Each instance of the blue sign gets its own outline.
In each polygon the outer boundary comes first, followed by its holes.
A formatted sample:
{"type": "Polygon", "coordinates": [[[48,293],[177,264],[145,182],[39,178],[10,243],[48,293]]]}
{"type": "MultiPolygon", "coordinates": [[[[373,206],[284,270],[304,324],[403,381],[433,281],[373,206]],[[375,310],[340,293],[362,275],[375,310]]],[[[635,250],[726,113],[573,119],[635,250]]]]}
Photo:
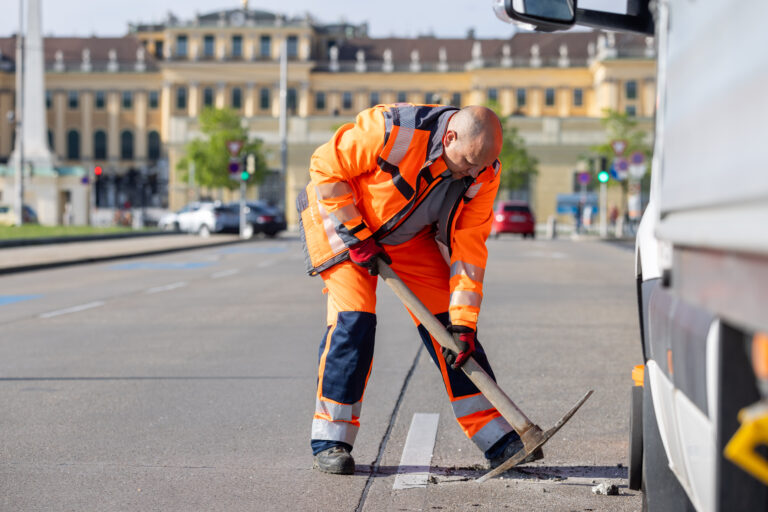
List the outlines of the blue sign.
{"type": "Polygon", "coordinates": [[[557,213],[565,215],[578,215],[580,204],[583,212],[584,206],[591,206],[593,213],[599,212],[598,204],[599,200],[597,194],[593,193],[589,193],[584,195],[575,193],[573,194],[557,194],[557,213]]]}

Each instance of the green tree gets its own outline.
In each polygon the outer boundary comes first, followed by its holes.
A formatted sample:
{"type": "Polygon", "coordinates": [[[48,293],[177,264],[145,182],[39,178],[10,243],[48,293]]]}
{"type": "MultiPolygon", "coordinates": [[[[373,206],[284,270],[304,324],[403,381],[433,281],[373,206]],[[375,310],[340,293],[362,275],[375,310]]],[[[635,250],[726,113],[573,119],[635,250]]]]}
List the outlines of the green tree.
{"type": "Polygon", "coordinates": [[[502,123],[503,129],[503,146],[499,158],[502,165],[502,171],[500,189],[513,190],[521,189],[527,185],[531,177],[538,174],[538,159],[527,152],[525,142],[518,132],[517,128],[513,126],[509,117],[505,117],[501,114],[499,103],[490,101],[485,105],[495,111],[502,123]]]}
{"type": "Polygon", "coordinates": [[[180,160],[176,168],[182,171],[183,179],[187,179],[189,166],[192,161],[195,165],[195,180],[198,185],[216,188],[227,188],[232,189],[239,186],[239,182],[230,178],[228,167],[230,155],[226,145],[227,141],[238,140],[245,142],[241,153],[244,165],[244,157],[248,154],[254,154],[256,163],[254,173],[250,181],[257,184],[263,181],[267,171],[266,156],[263,147],[263,142],[259,139],[249,139],[247,131],[241,124],[241,120],[235,111],[228,109],[204,108],[199,117],[200,130],[204,137],[189,141],[184,148],[185,155],[180,160]]]}

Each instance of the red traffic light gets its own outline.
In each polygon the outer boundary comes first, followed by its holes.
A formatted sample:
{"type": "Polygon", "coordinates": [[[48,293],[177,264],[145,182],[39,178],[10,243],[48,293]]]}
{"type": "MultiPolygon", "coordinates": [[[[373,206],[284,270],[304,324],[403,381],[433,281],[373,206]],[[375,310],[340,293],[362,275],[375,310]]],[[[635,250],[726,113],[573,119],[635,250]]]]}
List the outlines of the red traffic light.
{"type": "Polygon", "coordinates": [[[97,176],[101,176],[103,171],[101,166],[96,166],[94,169],[94,175],[97,176]]]}

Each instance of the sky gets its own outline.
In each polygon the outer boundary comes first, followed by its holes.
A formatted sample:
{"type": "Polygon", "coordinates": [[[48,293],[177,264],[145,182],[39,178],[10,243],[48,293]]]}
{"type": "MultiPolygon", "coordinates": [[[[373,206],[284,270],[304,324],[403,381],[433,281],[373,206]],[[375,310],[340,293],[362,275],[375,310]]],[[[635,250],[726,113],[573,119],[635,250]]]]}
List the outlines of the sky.
{"type": "MultiPolygon", "coordinates": [[[[337,22],[341,20],[356,24],[368,22],[370,37],[413,37],[430,33],[440,37],[465,37],[469,28],[475,28],[476,38],[505,38],[513,35],[513,27],[497,19],[493,13],[491,0],[388,0],[384,2],[377,0],[249,0],[249,8],[299,16],[307,12],[321,22],[337,22]]],[[[127,32],[129,22],[137,23],[162,22],[169,11],[184,20],[193,18],[195,14],[240,7],[242,0],[66,0],[42,0],[42,22],[44,35],[67,36],[120,36],[127,32]]],[[[0,36],[9,36],[17,32],[19,0],[3,0],[2,16],[0,16],[0,36]]]]}

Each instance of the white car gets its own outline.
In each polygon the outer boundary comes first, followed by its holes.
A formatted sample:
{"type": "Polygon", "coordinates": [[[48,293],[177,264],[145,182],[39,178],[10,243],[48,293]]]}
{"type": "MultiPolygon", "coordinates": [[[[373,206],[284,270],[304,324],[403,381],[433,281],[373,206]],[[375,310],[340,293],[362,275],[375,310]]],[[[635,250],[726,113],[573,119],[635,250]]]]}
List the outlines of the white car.
{"type": "Polygon", "coordinates": [[[222,224],[219,218],[221,206],[220,202],[212,202],[205,201],[201,202],[193,202],[186,205],[179,211],[167,214],[161,217],[158,222],[158,228],[171,231],[179,231],[198,234],[202,236],[208,236],[214,232],[218,232],[222,230],[222,224]]]}

